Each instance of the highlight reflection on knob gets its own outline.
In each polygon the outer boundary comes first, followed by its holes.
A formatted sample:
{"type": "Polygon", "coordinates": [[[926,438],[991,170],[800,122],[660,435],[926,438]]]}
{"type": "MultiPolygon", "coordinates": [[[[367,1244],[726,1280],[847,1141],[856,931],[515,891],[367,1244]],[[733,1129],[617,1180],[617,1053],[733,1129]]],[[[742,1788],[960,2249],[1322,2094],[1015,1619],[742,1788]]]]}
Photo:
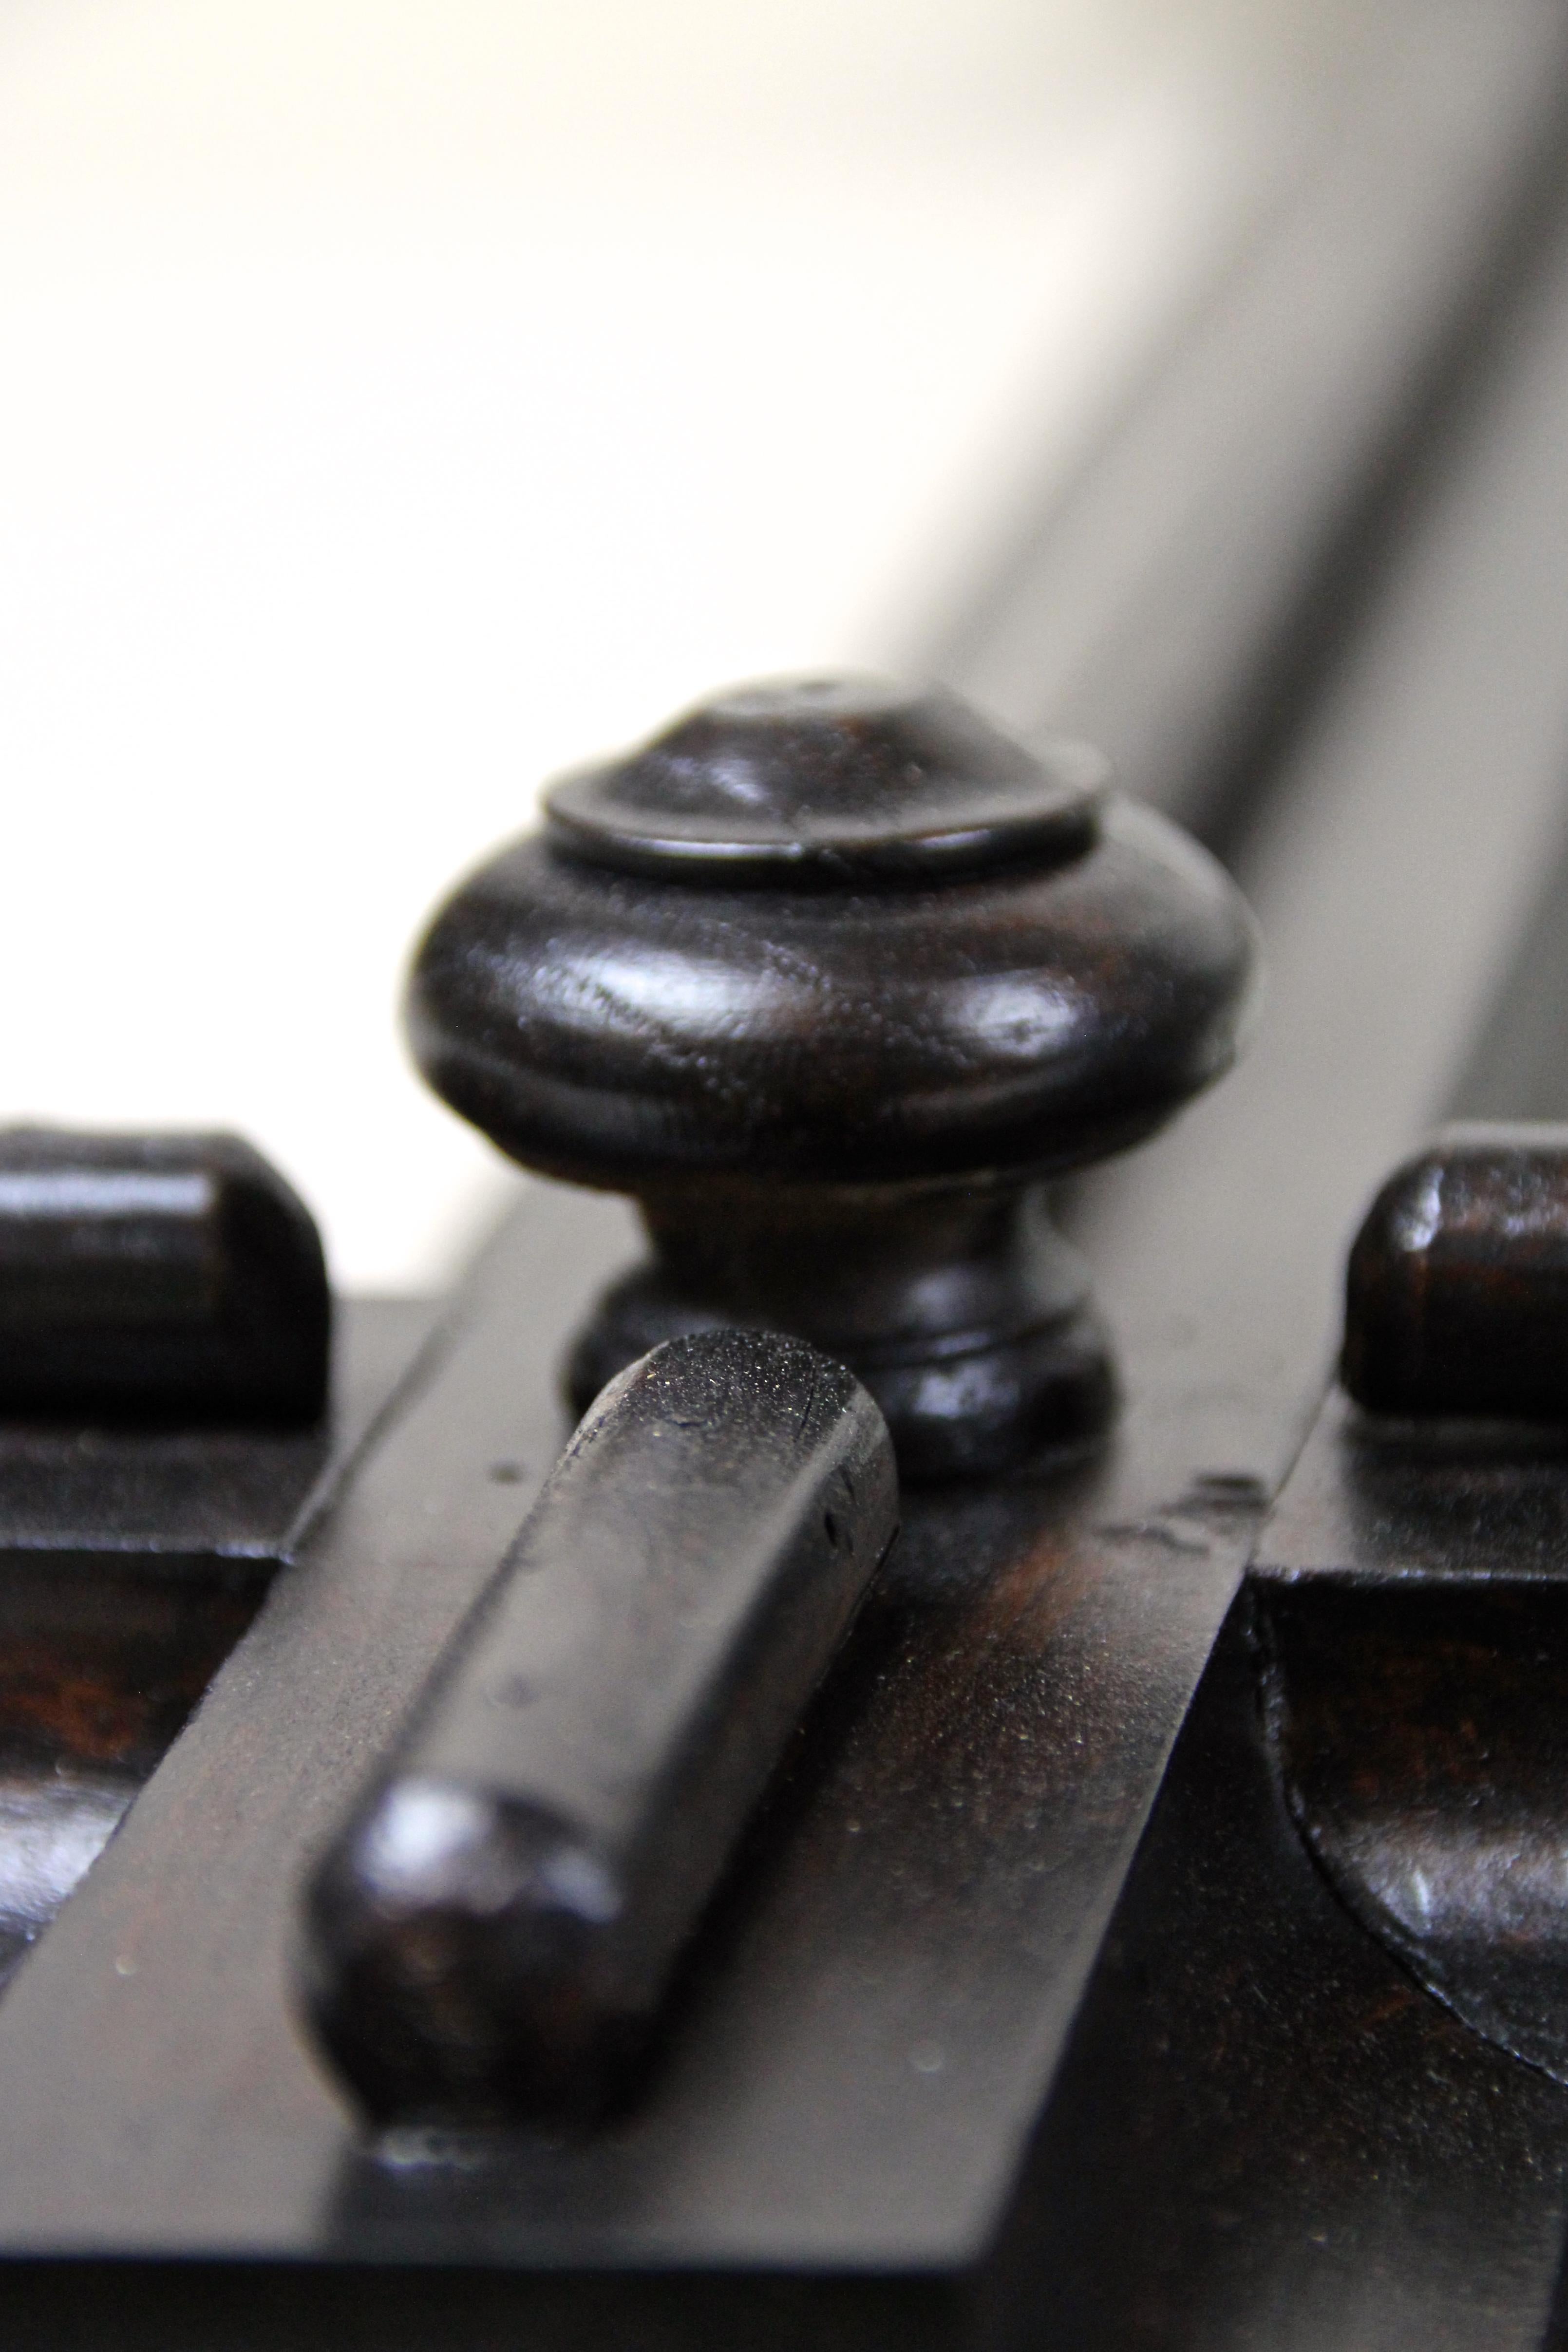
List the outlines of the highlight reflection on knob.
{"type": "Polygon", "coordinates": [[[623,1364],[679,1332],[734,1323],[795,1331],[851,1365],[884,1409],[907,1475],[990,1471],[1104,1423],[1114,1400],[1109,1354],[1082,1267],[1047,1224],[1040,1183],[1146,1138],[1235,1058],[1255,953],[1246,907],[1220,868],[1173,824],[1108,794],[1099,757],[1073,744],[1031,752],[943,691],[910,692],[871,680],[809,678],[735,690],[699,708],[629,758],[571,774],[547,794],[545,824],[481,866],[439,911],[415,961],[408,1021],[416,1055],[437,1091],[524,1165],[637,1197],[655,1246],[650,1261],[607,1296],[576,1346],[569,1380],[581,1405],[623,1364]]]}

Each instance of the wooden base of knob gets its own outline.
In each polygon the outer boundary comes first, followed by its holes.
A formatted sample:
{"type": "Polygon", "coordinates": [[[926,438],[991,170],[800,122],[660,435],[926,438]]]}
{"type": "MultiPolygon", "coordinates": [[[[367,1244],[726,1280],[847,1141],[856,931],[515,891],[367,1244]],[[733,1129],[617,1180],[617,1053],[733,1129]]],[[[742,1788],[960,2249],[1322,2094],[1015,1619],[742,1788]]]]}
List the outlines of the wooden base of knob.
{"type": "Polygon", "coordinates": [[[731,1326],[789,1330],[847,1364],[873,1394],[888,1421],[904,1477],[922,1481],[995,1474],[1104,1428],[1115,1411],[1115,1383],[1104,1328],[1090,1301],[1087,1268],[1048,1223],[1040,1190],[984,1186],[808,1188],[708,1183],[698,1192],[666,1192],[643,1202],[655,1255],[608,1290],[572,1350],[566,1374],[573,1404],[582,1412],[613,1375],[661,1341],[690,1331],[731,1326]]]}

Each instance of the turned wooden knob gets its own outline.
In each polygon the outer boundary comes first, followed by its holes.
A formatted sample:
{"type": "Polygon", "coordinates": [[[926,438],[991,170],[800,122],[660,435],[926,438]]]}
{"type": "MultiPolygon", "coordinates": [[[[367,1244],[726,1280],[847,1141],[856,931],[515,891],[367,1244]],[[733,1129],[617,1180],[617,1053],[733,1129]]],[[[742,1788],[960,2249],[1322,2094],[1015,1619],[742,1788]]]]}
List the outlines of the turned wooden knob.
{"type": "Polygon", "coordinates": [[[679,1332],[729,1324],[790,1329],[849,1363],[883,1407],[907,1475],[991,1471],[1104,1423],[1114,1384],[1083,1268],[1045,1221],[1039,1182],[1146,1138],[1233,1061],[1255,956],[1251,919],[1221,868],[1169,822],[1107,794],[1100,758],[1076,744],[1026,751],[951,695],[853,678],[804,678],[736,689],[699,708],[627,759],[569,774],[546,794],[544,827],[501,850],[456,889],[416,952],[407,1011],[414,1053],[434,1088],[517,1160],[556,1176],[637,1196],[655,1255],[607,1297],[577,1342],[568,1377],[580,1408],[624,1364],[679,1332]]]}

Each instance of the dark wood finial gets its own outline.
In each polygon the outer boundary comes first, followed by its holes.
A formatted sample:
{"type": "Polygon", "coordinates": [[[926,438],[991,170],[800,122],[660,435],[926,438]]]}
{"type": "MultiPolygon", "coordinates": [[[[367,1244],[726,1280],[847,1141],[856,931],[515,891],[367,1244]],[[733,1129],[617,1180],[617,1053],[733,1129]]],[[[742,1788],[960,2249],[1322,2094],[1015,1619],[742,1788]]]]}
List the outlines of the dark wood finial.
{"type": "Polygon", "coordinates": [[[1165,820],[1106,795],[1102,762],[1079,745],[1026,750],[947,693],[816,677],[733,690],[695,709],[629,758],[562,779],[546,796],[546,826],[505,848],[461,885],[437,915],[416,958],[407,1013],[416,1058],[437,1093],[526,1166],[637,1196],[655,1243],[654,1258],[604,1299],[569,1368],[579,1407],[626,1362],[678,1332],[736,1323],[796,1331],[852,1366],[888,1415],[906,1475],[987,1472],[1103,1423],[1114,1395],[1108,1353],[1081,1265],[1046,1223],[1039,1182],[1145,1139],[1233,1061],[1254,959],[1252,924],[1222,869],[1165,820]]]}

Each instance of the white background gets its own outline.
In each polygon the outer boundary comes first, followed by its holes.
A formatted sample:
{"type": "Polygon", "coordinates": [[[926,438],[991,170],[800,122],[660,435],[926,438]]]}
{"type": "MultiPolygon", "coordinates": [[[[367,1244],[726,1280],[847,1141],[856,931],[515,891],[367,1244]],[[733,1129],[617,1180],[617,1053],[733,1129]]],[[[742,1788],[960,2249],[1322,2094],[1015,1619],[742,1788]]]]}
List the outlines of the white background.
{"type": "MultiPolygon", "coordinates": [[[[274,1156],[318,1209],[339,1281],[361,1288],[439,1281],[495,1205],[500,1164],[417,1087],[395,1034],[401,969],[421,917],[455,873],[527,817],[543,772],[637,735],[718,682],[822,661],[898,667],[1016,524],[1016,503],[1060,473],[1235,234],[1238,190],[1268,167],[1274,109],[1308,66],[1273,8],[1079,0],[574,1],[570,8],[492,0],[14,0],[0,11],[0,764],[5,797],[0,1118],[241,1128],[274,1156]]],[[[1301,39],[1327,47],[1324,6],[1301,39]]]]}

